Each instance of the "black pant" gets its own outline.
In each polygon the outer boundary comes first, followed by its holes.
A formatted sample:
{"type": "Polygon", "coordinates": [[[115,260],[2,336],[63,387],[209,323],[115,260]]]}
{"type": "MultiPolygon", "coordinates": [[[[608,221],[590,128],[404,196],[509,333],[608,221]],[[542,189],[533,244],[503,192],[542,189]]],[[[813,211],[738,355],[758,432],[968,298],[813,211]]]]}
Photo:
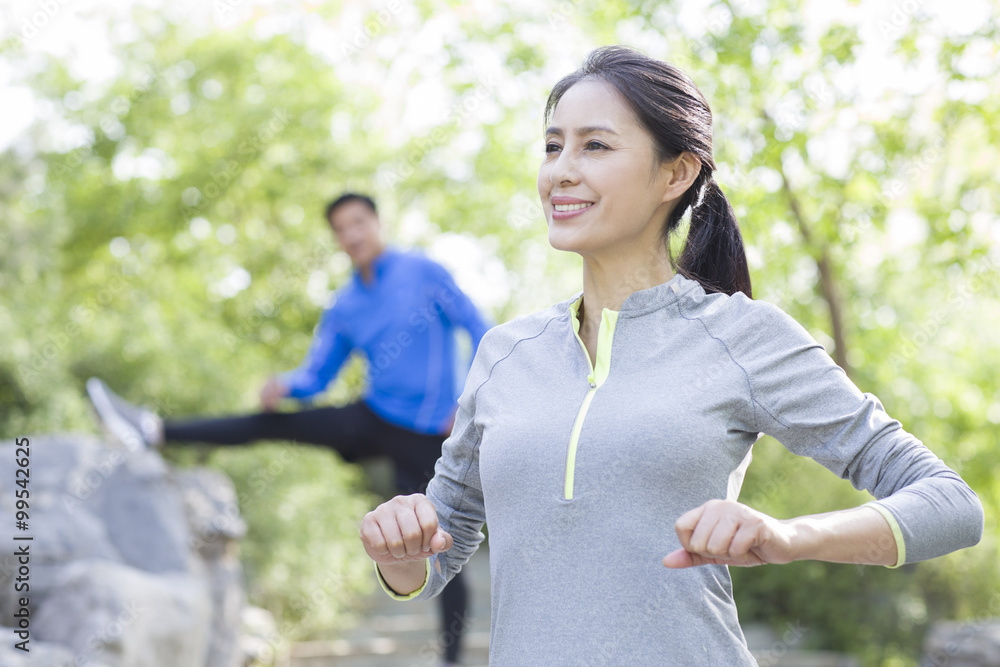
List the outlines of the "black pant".
{"type": "MultiPolygon", "coordinates": [[[[441,446],[447,435],[432,435],[415,432],[385,421],[361,401],[341,407],[324,407],[289,413],[264,412],[232,417],[210,418],[164,422],[164,434],[166,442],[202,442],[220,445],[238,445],[260,440],[288,440],[325,446],[337,451],[346,462],[384,455],[391,458],[395,464],[397,486],[402,494],[424,493],[428,482],[434,474],[434,465],[441,454],[441,446]]],[[[442,631],[441,636],[445,660],[457,663],[462,637],[467,627],[468,588],[460,570],[440,594],[442,631]]]]}

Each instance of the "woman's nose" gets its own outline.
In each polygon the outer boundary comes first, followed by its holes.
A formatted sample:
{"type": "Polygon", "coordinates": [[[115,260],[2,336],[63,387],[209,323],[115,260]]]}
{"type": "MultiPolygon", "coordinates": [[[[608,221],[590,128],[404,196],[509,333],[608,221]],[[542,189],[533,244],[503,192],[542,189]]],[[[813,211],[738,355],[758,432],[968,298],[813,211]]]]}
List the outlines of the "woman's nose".
{"type": "Polygon", "coordinates": [[[550,172],[550,180],[553,185],[569,183],[575,182],[578,178],[577,165],[575,160],[571,154],[564,149],[559,154],[552,165],[550,172]]]}

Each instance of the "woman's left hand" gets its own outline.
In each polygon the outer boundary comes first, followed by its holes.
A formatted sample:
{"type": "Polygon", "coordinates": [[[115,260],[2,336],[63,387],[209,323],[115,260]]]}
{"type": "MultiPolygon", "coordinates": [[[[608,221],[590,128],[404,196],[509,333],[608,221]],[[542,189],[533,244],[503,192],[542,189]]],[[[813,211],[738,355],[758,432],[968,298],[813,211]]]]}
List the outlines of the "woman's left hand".
{"type": "Polygon", "coordinates": [[[787,523],[764,514],[738,502],[714,499],[681,515],[674,525],[682,548],[665,555],[663,565],[670,568],[681,568],[707,564],[716,564],[736,566],[754,566],[768,563],[781,564],[795,560],[793,551],[794,529],[787,523]]]}

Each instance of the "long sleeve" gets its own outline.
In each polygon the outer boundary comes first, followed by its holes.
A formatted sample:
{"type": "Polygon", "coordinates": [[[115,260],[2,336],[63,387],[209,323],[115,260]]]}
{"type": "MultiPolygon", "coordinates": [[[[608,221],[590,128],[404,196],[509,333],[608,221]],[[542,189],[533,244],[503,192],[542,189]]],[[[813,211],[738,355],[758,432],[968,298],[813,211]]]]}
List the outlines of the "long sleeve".
{"type": "Polygon", "coordinates": [[[861,392],[818,342],[796,321],[774,305],[756,301],[738,326],[739,335],[723,336],[734,360],[745,372],[751,399],[746,416],[751,432],[767,432],[795,454],[809,456],[857,488],[866,490],[878,500],[869,503],[887,519],[897,540],[898,565],[932,558],[979,543],[984,527],[984,512],[978,497],[959,475],[885,412],[881,403],[873,394],[861,392]]]}
{"type": "Polygon", "coordinates": [[[436,262],[428,259],[428,271],[430,278],[436,285],[436,292],[435,297],[445,315],[452,324],[466,329],[470,335],[474,354],[485,332],[494,325],[486,318],[464,292],[458,287],[450,273],[442,266],[436,262]]]}
{"type": "Polygon", "coordinates": [[[281,379],[289,389],[289,396],[296,398],[307,398],[323,391],[335,376],[353,348],[351,341],[342,329],[335,307],[329,307],[323,314],[309,350],[301,365],[294,370],[281,375],[281,379]]]}
{"type": "Polygon", "coordinates": [[[465,386],[459,399],[454,427],[449,437],[442,443],[442,454],[435,464],[434,475],[428,483],[425,494],[435,506],[440,527],[453,536],[453,547],[427,559],[427,576],[422,587],[405,596],[399,595],[388,588],[376,568],[376,574],[384,591],[397,600],[424,599],[436,597],[445,586],[468,561],[486,536],[481,530],[485,522],[485,508],[479,470],[479,447],[481,439],[481,428],[476,422],[475,396],[489,374],[485,355],[477,351],[465,386]],[[435,561],[440,564],[441,572],[435,567],[435,561]]]}

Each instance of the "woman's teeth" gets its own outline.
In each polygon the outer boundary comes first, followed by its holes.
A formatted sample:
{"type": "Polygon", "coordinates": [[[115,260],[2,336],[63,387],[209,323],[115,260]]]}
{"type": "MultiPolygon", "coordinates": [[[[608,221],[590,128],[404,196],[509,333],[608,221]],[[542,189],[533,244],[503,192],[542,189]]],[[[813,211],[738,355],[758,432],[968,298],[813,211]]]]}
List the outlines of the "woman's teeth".
{"type": "Polygon", "coordinates": [[[573,211],[582,209],[594,205],[591,203],[586,203],[584,204],[562,204],[554,205],[554,210],[561,212],[573,211]]]}

